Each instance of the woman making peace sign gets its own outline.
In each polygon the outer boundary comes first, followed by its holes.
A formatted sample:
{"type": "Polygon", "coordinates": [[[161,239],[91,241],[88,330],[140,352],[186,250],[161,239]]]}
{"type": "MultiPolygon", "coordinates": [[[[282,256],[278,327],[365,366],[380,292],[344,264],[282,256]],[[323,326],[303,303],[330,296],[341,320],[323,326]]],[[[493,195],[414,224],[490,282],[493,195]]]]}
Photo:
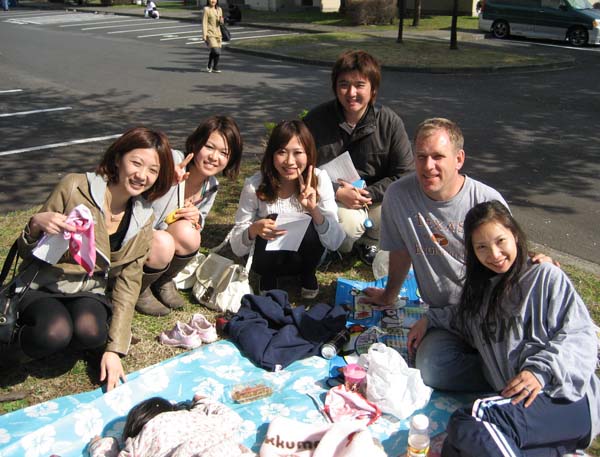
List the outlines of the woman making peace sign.
{"type": "Polygon", "coordinates": [[[241,256],[248,254],[253,243],[255,247],[254,257],[251,269],[261,276],[259,288],[261,292],[277,288],[277,278],[281,276],[300,275],[302,298],[312,299],[317,296],[319,288],[315,273],[319,261],[325,249],[336,250],[342,242],[345,235],[338,221],[332,184],[326,172],[316,168],[316,148],[312,136],[302,120],[282,121],[274,128],[268,142],[261,164],[261,171],[246,180],[241,194],[231,241],[232,249],[236,255],[241,256]],[[287,232],[277,227],[277,215],[285,213],[307,213],[313,218],[304,235],[298,251],[266,251],[267,241],[276,239],[287,232]]]}
{"type": "Polygon", "coordinates": [[[234,119],[228,116],[217,115],[206,118],[186,140],[186,155],[179,151],[173,150],[178,182],[185,181],[183,203],[178,202],[178,194],[181,189],[181,184],[173,186],[168,193],[153,203],[155,222],[151,250],[144,266],[141,291],[135,310],[144,314],[159,316],[168,314],[171,309],[178,309],[184,306],[186,302],[176,289],[173,279],[196,255],[201,243],[201,231],[218,192],[219,183],[216,175],[221,174],[230,179],[235,179],[238,175],[243,149],[243,142],[237,125],[234,119]]]}

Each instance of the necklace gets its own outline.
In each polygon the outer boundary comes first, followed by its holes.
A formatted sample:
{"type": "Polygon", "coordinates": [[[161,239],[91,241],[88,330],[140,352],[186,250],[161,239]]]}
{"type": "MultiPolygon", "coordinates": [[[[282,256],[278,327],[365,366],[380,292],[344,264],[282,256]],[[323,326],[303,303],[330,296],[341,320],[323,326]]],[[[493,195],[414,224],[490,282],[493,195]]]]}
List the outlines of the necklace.
{"type": "Polygon", "coordinates": [[[193,204],[197,204],[201,202],[203,199],[207,189],[208,185],[208,177],[202,184],[202,185],[199,190],[195,192],[191,195],[191,199],[193,203],[193,204]]]}
{"type": "Polygon", "coordinates": [[[123,219],[124,215],[124,212],[123,212],[119,214],[115,215],[109,212],[110,221],[113,222],[119,222],[123,219]]]}
{"type": "Polygon", "coordinates": [[[113,213],[111,209],[112,197],[109,193],[108,190],[105,195],[105,209],[109,219],[111,223],[118,222],[120,222],[123,218],[125,214],[125,209],[122,211],[116,214],[113,213]]]}

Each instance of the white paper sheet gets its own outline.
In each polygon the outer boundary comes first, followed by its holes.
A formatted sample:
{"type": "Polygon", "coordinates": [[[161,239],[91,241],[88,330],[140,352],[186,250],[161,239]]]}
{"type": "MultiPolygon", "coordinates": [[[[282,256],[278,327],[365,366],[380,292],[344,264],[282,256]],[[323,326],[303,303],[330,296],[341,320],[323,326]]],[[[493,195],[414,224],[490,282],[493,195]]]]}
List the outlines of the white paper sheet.
{"type": "Polygon", "coordinates": [[[304,213],[283,213],[278,215],[276,220],[278,229],[283,229],[288,232],[274,240],[267,242],[265,250],[269,251],[284,250],[297,252],[299,248],[308,227],[313,218],[309,215],[304,213]]]}
{"type": "Polygon", "coordinates": [[[345,152],[329,162],[318,167],[322,170],[325,170],[328,174],[332,182],[336,182],[340,179],[350,183],[360,180],[360,176],[354,166],[352,160],[348,151],[345,152]]]}
{"type": "Polygon", "coordinates": [[[63,233],[52,235],[44,234],[32,252],[34,256],[50,264],[55,265],[60,259],[69,247],[69,240],[64,238],[63,233]]]}

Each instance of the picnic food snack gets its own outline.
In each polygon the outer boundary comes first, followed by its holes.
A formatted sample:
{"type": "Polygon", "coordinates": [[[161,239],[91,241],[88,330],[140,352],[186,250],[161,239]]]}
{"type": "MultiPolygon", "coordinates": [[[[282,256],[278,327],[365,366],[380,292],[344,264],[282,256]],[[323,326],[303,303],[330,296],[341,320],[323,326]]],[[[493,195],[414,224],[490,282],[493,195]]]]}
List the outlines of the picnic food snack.
{"type": "Polygon", "coordinates": [[[250,385],[238,385],[233,388],[231,395],[232,399],[237,403],[246,403],[254,401],[260,399],[268,397],[273,394],[273,389],[265,384],[261,383],[258,383],[250,385]]]}

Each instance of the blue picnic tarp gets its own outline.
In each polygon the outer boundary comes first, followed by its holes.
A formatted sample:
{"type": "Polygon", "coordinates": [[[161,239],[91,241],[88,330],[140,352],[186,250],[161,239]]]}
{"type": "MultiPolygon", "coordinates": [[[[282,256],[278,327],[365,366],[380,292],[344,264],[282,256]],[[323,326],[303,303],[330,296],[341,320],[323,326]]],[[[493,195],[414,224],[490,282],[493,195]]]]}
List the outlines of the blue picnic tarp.
{"type": "MultiPolygon", "coordinates": [[[[311,394],[323,401],[328,388],[325,382],[329,378],[330,362],[317,356],[295,362],[280,372],[267,372],[255,366],[229,341],[220,341],[199,348],[128,375],[128,382],[105,394],[99,389],[89,392],[62,397],[0,416],[0,457],[47,457],[52,454],[66,457],[87,455],[85,446],[94,435],[120,436],[126,414],[136,403],[153,396],[161,396],[176,401],[191,399],[196,393],[217,399],[237,411],[244,420],[241,441],[257,452],[264,437],[269,422],[277,416],[284,416],[307,423],[325,422],[312,399],[306,394],[311,394]],[[261,382],[271,386],[275,392],[268,398],[245,404],[237,404],[229,397],[235,384],[261,382]]],[[[401,455],[405,452],[409,420],[397,420],[392,417],[382,417],[370,427],[372,434],[380,440],[389,456],[401,455]]],[[[467,402],[467,398],[434,392],[428,406],[421,411],[429,416],[433,435],[443,431],[451,412],[467,402]]]]}

